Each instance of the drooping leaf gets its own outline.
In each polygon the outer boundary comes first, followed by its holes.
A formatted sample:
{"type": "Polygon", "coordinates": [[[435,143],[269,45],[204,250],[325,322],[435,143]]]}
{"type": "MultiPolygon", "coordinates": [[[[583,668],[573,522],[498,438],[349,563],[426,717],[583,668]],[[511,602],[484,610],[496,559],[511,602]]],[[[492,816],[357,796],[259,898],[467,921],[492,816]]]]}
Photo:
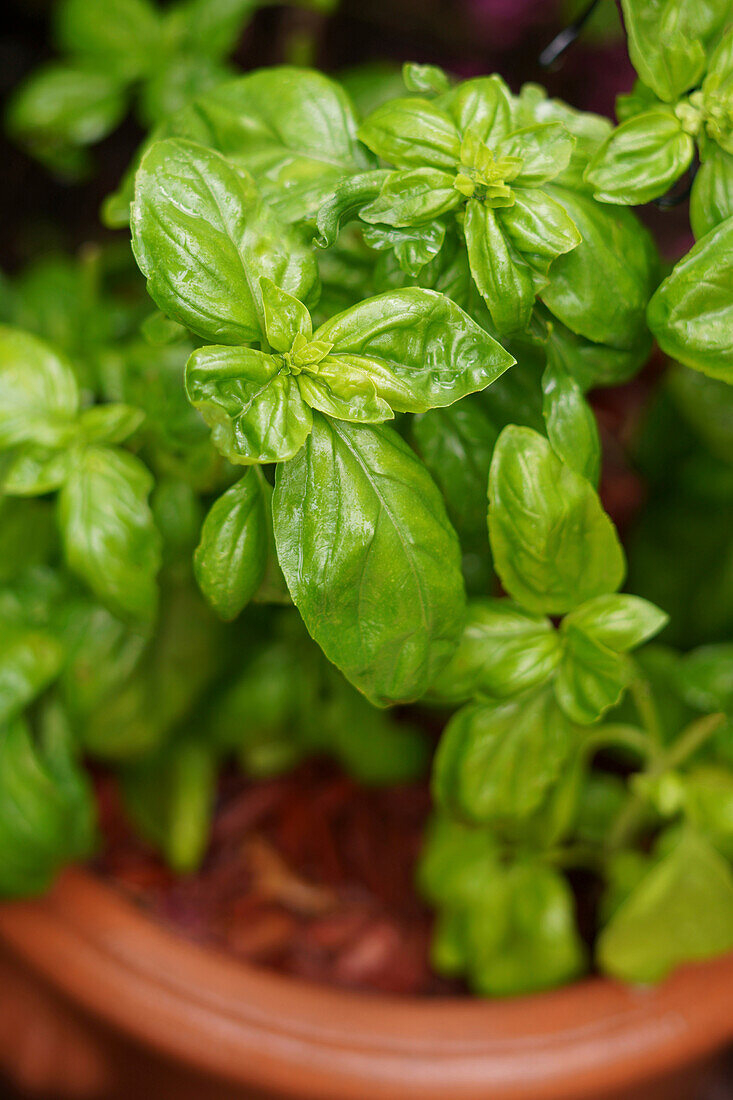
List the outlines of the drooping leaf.
{"type": "Polygon", "coordinates": [[[267,517],[256,470],[251,470],[216,500],[205,520],[194,559],[196,576],[199,586],[209,602],[223,619],[234,619],[256,592],[264,576],[268,550],[267,517]]]}
{"type": "Polygon", "coordinates": [[[448,522],[440,494],[413,452],[389,428],[352,426],[316,415],[312,434],[298,456],[278,469],[272,512],[278,556],[292,596],[309,630],[329,658],[371,699],[382,704],[419,697],[449,657],[457,641],[465,605],[457,539],[448,522]]]}

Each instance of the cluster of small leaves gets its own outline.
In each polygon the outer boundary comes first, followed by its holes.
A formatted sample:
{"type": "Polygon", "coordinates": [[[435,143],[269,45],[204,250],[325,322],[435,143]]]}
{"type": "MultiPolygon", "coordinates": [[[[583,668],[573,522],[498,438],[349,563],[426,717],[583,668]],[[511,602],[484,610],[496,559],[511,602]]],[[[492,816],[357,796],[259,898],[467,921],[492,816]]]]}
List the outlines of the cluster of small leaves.
{"type": "MultiPolygon", "coordinates": [[[[91,165],[88,147],[100,142],[120,124],[133,100],[139,121],[145,128],[156,125],[201,93],[235,74],[226,59],[235,49],[249,20],[267,0],[183,0],[160,8],[151,0],[61,0],[54,12],[56,45],[63,57],[34,72],[15,93],[8,112],[7,124],[13,136],[41,161],[62,176],[74,178],[87,174],[91,165]]],[[[307,7],[328,11],[329,0],[300,0],[307,7]]]]}
{"type": "Polygon", "coordinates": [[[729,337],[733,306],[730,292],[733,270],[733,11],[729,0],[700,3],[695,0],[622,0],[631,58],[639,78],[631,93],[618,97],[617,112],[621,124],[606,137],[584,172],[597,200],[612,204],[639,205],[659,198],[699,163],[690,191],[690,221],[698,244],[679,262],[651,300],[648,313],[649,326],[665,353],[691,367],[728,382],[733,381],[733,362],[729,337]]]}

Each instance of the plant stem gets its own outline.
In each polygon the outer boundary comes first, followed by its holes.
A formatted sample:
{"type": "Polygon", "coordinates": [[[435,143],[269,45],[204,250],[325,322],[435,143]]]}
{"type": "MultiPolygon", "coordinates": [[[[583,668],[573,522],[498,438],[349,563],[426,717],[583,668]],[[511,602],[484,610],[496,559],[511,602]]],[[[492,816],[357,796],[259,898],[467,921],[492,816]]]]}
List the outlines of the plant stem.
{"type": "Polygon", "coordinates": [[[657,746],[662,745],[662,730],[657,708],[650,685],[648,680],[638,677],[633,680],[630,686],[630,691],[635,707],[644,726],[657,746]]]}
{"type": "MultiPolygon", "coordinates": [[[[643,773],[650,778],[654,778],[682,764],[699,749],[720,726],[725,720],[725,714],[714,714],[702,717],[687,726],[675,743],[668,751],[652,759],[643,773]]],[[[624,846],[633,836],[643,821],[645,801],[639,794],[633,794],[622,808],[608,836],[607,849],[613,851],[624,846]]]]}
{"type": "Polygon", "coordinates": [[[620,745],[630,749],[646,760],[655,754],[655,747],[649,734],[634,726],[623,724],[610,724],[600,727],[586,739],[583,747],[587,751],[593,752],[600,748],[612,745],[620,745]]]}

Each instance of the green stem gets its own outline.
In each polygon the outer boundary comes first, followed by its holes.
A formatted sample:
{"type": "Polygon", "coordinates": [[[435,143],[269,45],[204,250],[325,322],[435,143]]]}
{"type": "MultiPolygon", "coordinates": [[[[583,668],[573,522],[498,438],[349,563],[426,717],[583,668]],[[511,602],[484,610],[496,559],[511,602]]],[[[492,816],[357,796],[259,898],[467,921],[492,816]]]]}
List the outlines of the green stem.
{"type": "MultiPolygon", "coordinates": [[[[725,721],[725,714],[714,714],[705,716],[695,721],[684,729],[677,740],[668,751],[652,759],[643,773],[650,778],[655,778],[667,771],[677,768],[696,752],[725,721]]],[[[633,794],[622,808],[608,836],[607,849],[614,851],[626,845],[644,821],[645,799],[637,794],[633,794]]]]}
{"type": "Polygon", "coordinates": [[[634,726],[623,724],[611,724],[600,727],[589,736],[584,743],[584,749],[592,753],[603,747],[616,745],[628,748],[646,760],[654,756],[656,749],[649,734],[634,726]]]}
{"type": "Polygon", "coordinates": [[[661,724],[658,711],[649,682],[640,676],[631,681],[630,692],[641,721],[656,745],[661,745],[663,741],[661,724]]]}

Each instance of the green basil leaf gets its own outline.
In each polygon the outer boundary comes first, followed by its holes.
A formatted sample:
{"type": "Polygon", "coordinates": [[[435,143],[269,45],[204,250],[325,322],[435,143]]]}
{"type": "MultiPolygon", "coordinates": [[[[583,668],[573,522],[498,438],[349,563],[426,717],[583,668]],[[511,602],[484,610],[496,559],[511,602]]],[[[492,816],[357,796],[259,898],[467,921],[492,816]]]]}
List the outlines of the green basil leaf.
{"type": "Polygon", "coordinates": [[[535,123],[557,122],[562,124],[575,140],[569,163],[556,177],[556,183],[578,190],[587,190],[583,175],[586,167],[610,132],[612,127],[608,119],[594,113],[573,109],[561,100],[548,97],[545,89],[535,84],[529,83],[523,85],[513,105],[514,122],[522,127],[535,123]]]}
{"type": "Polygon", "coordinates": [[[320,363],[316,374],[303,373],[298,376],[297,384],[304,401],[314,409],[339,419],[356,423],[380,423],[394,418],[394,413],[385,400],[377,394],[374,382],[366,371],[350,362],[329,356],[320,363]]]}
{"type": "Polygon", "coordinates": [[[116,444],[122,442],[138,430],[145,418],[144,411],[123,403],[112,403],[105,405],[99,405],[83,410],[78,421],[79,432],[86,443],[116,444]]]}
{"type": "Polygon", "coordinates": [[[431,221],[459,205],[463,198],[453,186],[454,175],[432,168],[422,167],[409,170],[396,171],[387,176],[379,194],[373,201],[360,209],[360,217],[370,223],[383,223],[396,227],[406,227],[431,221]]]}
{"type": "Polygon", "coordinates": [[[652,340],[648,330],[642,331],[630,349],[618,349],[602,343],[596,343],[577,335],[548,313],[547,357],[551,358],[574,378],[584,391],[600,386],[616,385],[633,377],[649,358],[652,340]]]}
{"type": "Polygon", "coordinates": [[[589,482],[563,463],[542,436],[528,428],[510,425],[501,432],[493,455],[489,483],[489,533],[497,571],[508,594],[530,611],[561,615],[594,596],[616,591],[625,573],[624,556],[614,528],[589,482]]]}
{"type": "Polygon", "coordinates": [[[433,167],[450,169],[455,167],[460,158],[460,137],[456,127],[446,112],[426,99],[405,97],[391,100],[375,109],[364,121],[358,131],[359,140],[386,162],[400,168],[419,168],[429,165],[433,167]]]}
{"type": "Polygon", "coordinates": [[[512,364],[514,358],[445,295],[414,287],[379,295],[366,300],[338,315],[319,327],[313,338],[333,344],[331,357],[368,375],[379,395],[397,412],[423,412],[430,408],[452,404],[469,393],[485,388],[512,364]]]}
{"type": "Polygon", "coordinates": [[[668,616],[653,604],[639,597],[623,593],[598,596],[584,603],[569,614],[564,621],[565,626],[573,625],[595,640],[617,653],[622,653],[636,648],[661,631],[668,622],[668,616]]]}
{"type": "Polygon", "coordinates": [[[577,382],[566,370],[550,345],[548,349],[548,364],[542,376],[543,400],[543,415],[550,444],[557,455],[564,463],[597,487],[600,473],[601,453],[600,441],[596,419],[577,382]]]}
{"type": "Polygon", "coordinates": [[[32,443],[21,446],[14,452],[6,452],[10,457],[10,463],[2,481],[2,491],[9,496],[23,497],[40,496],[50,493],[60,488],[68,475],[74,462],[75,454],[73,449],[64,450],[42,447],[32,443]]]}
{"type": "Polygon", "coordinates": [[[409,276],[414,277],[418,276],[424,267],[438,255],[444,243],[446,232],[445,223],[434,221],[424,225],[400,228],[377,225],[365,225],[362,230],[363,241],[370,247],[380,251],[393,250],[396,259],[402,271],[409,276]]]}
{"type": "Polygon", "coordinates": [[[697,648],[683,658],[675,670],[678,689],[687,703],[704,712],[723,712],[733,715],[733,643],[720,643],[715,645],[708,645],[697,648]]]}
{"type": "Polygon", "coordinates": [[[193,406],[198,409],[211,430],[214,445],[232,463],[244,465],[283,461],[295,455],[301,448],[312,427],[311,411],[304,402],[294,376],[280,372],[278,358],[252,349],[222,345],[200,348],[191,355],[186,368],[186,391],[193,406]]]}
{"type": "Polygon", "coordinates": [[[511,206],[499,209],[497,217],[505,233],[521,253],[530,253],[551,261],[561,254],[571,251],[580,243],[581,237],[574,223],[561,204],[540,190],[517,188],[513,191],[515,201],[511,206]]]}
{"type": "Polygon", "coordinates": [[[215,58],[227,56],[235,49],[247,23],[260,5],[260,0],[187,0],[182,4],[177,5],[169,17],[181,15],[187,41],[195,49],[202,53],[215,58]]]}
{"type": "Polygon", "coordinates": [[[733,297],[730,292],[733,275],[733,216],[700,239],[661,284],[650,301],[647,314],[649,326],[663,351],[688,366],[712,377],[733,383],[733,297]]]}
{"type": "Polygon", "coordinates": [[[72,423],[77,413],[79,398],[77,383],[71,365],[50,347],[35,337],[16,329],[0,325],[0,450],[23,442],[30,441],[51,446],[64,442],[72,430],[72,423]]]}
{"type": "Polygon", "coordinates": [[[64,655],[63,650],[57,640],[47,632],[15,626],[8,622],[3,622],[0,643],[0,723],[4,723],[13,718],[51,683],[59,673],[64,655]]]}
{"type": "Polygon", "coordinates": [[[464,226],[470,268],[473,279],[489,309],[493,322],[500,334],[507,334],[526,329],[533,307],[535,294],[532,272],[502,231],[497,215],[488,205],[474,200],[467,202],[464,226]]]}
{"type": "Polygon", "coordinates": [[[558,778],[571,750],[574,738],[573,727],[557,705],[550,690],[532,696],[495,704],[486,703],[466,706],[453,716],[443,733],[434,763],[433,792],[439,807],[467,821],[485,824],[509,823],[527,818],[536,811],[558,778]]]}
{"type": "Polygon", "coordinates": [[[635,69],[644,83],[666,102],[674,102],[686,91],[697,84],[705,69],[705,51],[700,38],[711,31],[717,22],[708,3],[697,4],[697,0],[621,0],[630,56],[635,69]]]}
{"type": "Polygon", "coordinates": [[[337,240],[342,226],[357,217],[361,208],[376,199],[380,192],[383,184],[390,174],[389,170],[377,170],[345,177],[337,182],[332,193],[319,208],[316,223],[318,234],[314,242],[321,248],[332,247],[337,240]]]}
{"type": "Polygon", "coordinates": [[[467,619],[458,648],[431,688],[431,697],[450,703],[461,702],[483,695],[501,698],[513,696],[542,684],[552,675],[562,656],[562,646],[549,618],[527,612],[509,600],[483,599],[469,602],[467,619]]]}
{"type": "Polygon", "coordinates": [[[87,0],[65,0],[58,7],[56,15],[56,35],[59,45],[68,52],[83,59],[100,72],[118,75],[125,80],[135,80],[160,64],[163,25],[157,11],[147,0],[111,0],[102,7],[87,0]]]}
{"type": "Polygon", "coordinates": [[[448,90],[450,83],[447,74],[439,66],[413,63],[405,63],[402,68],[402,76],[406,89],[411,92],[422,94],[440,94],[448,90]]]}
{"type": "Polygon", "coordinates": [[[175,128],[170,121],[172,117],[180,112],[200,96],[235,75],[235,70],[220,61],[202,55],[197,51],[190,53],[178,53],[169,58],[168,63],[155,69],[141,87],[137,103],[137,114],[143,126],[149,130],[162,124],[167,131],[175,128]]]}
{"type": "Polygon", "coordinates": [[[170,139],[155,143],[146,153],[138,170],[131,219],[133,246],[138,263],[148,282],[148,291],[164,313],[211,342],[239,344],[263,339],[264,320],[258,279],[264,275],[291,295],[306,301],[318,277],[314,258],[304,245],[287,231],[263,204],[251,179],[236,172],[221,155],[188,141],[170,139]]]}
{"type": "Polygon", "coordinates": [[[459,534],[473,543],[478,541],[488,549],[486,529],[486,495],[490,462],[498,432],[487,412],[475,401],[466,399],[446,408],[432,410],[415,418],[412,423],[412,434],[416,447],[432,476],[443,492],[449,515],[459,534]]]}
{"type": "Polygon", "coordinates": [[[442,96],[438,104],[454,121],[461,135],[470,129],[481,142],[491,145],[504,138],[512,127],[510,94],[504,81],[497,75],[466,80],[442,96]]]}
{"type": "Polygon", "coordinates": [[[417,869],[418,886],[424,897],[433,905],[463,906],[477,899],[488,884],[500,870],[496,839],[492,830],[467,825],[451,817],[434,812],[427,822],[423,847],[417,869]]]}
{"type": "Polygon", "coordinates": [[[289,352],[297,335],[302,334],[309,341],[312,335],[312,325],[309,311],[301,302],[281,289],[264,275],[260,280],[260,289],[262,298],[267,339],[275,350],[281,352],[289,352]]]}
{"type": "Polygon", "coordinates": [[[356,118],[353,104],[339,84],[320,73],[291,67],[282,66],[264,69],[222,84],[205,94],[169,124],[171,131],[221,152],[242,174],[252,173],[263,196],[285,222],[314,221],[321,205],[330,198],[341,177],[375,165],[356,139],[356,118]]]}
{"type": "Polygon", "coordinates": [[[690,200],[690,221],[696,239],[701,238],[721,223],[733,215],[733,155],[715,146],[711,146],[704,161],[700,166],[693,182],[690,200]]]}
{"type": "Polygon", "coordinates": [[[83,579],[101,601],[122,615],[145,620],[153,617],[157,603],[156,575],[159,569],[161,552],[160,537],[155,527],[147,499],[152,488],[152,477],[141,461],[129,453],[100,447],[90,447],[79,453],[61,490],[59,516],[66,558],[71,569],[83,579]]]}
{"type": "Polygon", "coordinates": [[[603,202],[640,205],[660,196],[684,173],[691,163],[695,150],[694,139],[683,129],[682,124],[672,111],[655,110],[636,115],[629,119],[616,129],[603,144],[586,170],[586,178],[595,188],[595,198],[603,202]]]}
{"type": "Polygon", "coordinates": [[[571,720],[581,725],[592,724],[608,709],[619,702],[623,692],[632,679],[633,672],[631,664],[625,657],[601,642],[595,634],[587,633],[569,616],[562,622],[560,632],[563,645],[563,654],[553,686],[558,703],[571,720]]]}
{"type": "Polygon", "coordinates": [[[517,157],[523,162],[515,181],[518,186],[534,188],[542,185],[555,177],[567,168],[571,157],[575,140],[561,123],[549,122],[532,125],[513,132],[501,141],[497,150],[497,156],[517,157]]]}
{"type": "Polygon", "coordinates": [[[469,907],[465,919],[466,954],[469,983],[478,994],[489,996],[514,996],[550,988],[567,983],[584,970],[586,963],[586,951],[576,926],[573,893],[561,874],[549,867],[523,862],[496,878],[474,906],[469,907]]]}
{"type": "Polygon", "coordinates": [[[578,247],[554,260],[549,284],[539,295],[552,314],[573,332],[590,340],[624,350],[632,349],[646,338],[645,308],[657,280],[658,258],[651,237],[630,211],[602,206],[590,197],[568,189],[550,186],[547,192],[559,201],[577,227],[582,239],[578,247]],[[612,285],[615,293],[610,297],[606,288],[612,285]]]}
{"type": "Polygon", "coordinates": [[[638,983],[653,983],[661,980],[682,963],[700,961],[728,951],[733,945],[733,878],[728,863],[703,838],[688,830],[673,849],[647,872],[618,908],[599,938],[596,952],[599,965],[603,971],[624,981],[638,983]]]}
{"type": "Polygon", "coordinates": [[[733,776],[729,767],[710,764],[699,764],[681,777],[677,777],[681,782],[685,816],[695,829],[701,833],[729,860],[733,858],[733,776]]]}
{"type": "Polygon", "coordinates": [[[90,856],[95,842],[94,804],[90,785],[74,756],[69,732],[65,722],[47,708],[39,741],[35,739],[21,718],[0,726],[0,847],[4,855],[0,865],[0,895],[7,897],[26,896],[47,890],[54,876],[64,863],[90,856]]]}
{"type": "Polygon", "coordinates": [[[29,148],[31,152],[61,174],[73,177],[82,176],[88,167],[87,161],[73,152],[74,148],[95,144],[117,127],[127,108],[126,91],[115,74],[85,67],[59,64],[45,67],[33,73],[14,95],[8,110],[8,126],[12,135],[29,148]]]}
{"type": "Polygon", "coordinates": [[[313,430],[303,450],[294,460],[278,468],[273,505],[274,530],[279,560],[291,593],[307,627],[326,654],[365,695],[381,704],[420,697],[449,657],[459,637],[465,605],[457,539],[447,519],[440,494],[417,458],[395,433],[385,427],[359,427],[315,416],[313,430]]]}
{"type": "Polygon", "coordinates": [[[250,470],[218,499],[207,514],[201,533],[201,538],[194,557],[196,579],[203,594],[220,617],[226,620],[234,619],[253,597],[263,579],[267,556],[267,517],[256,471],[250,470]]]}

